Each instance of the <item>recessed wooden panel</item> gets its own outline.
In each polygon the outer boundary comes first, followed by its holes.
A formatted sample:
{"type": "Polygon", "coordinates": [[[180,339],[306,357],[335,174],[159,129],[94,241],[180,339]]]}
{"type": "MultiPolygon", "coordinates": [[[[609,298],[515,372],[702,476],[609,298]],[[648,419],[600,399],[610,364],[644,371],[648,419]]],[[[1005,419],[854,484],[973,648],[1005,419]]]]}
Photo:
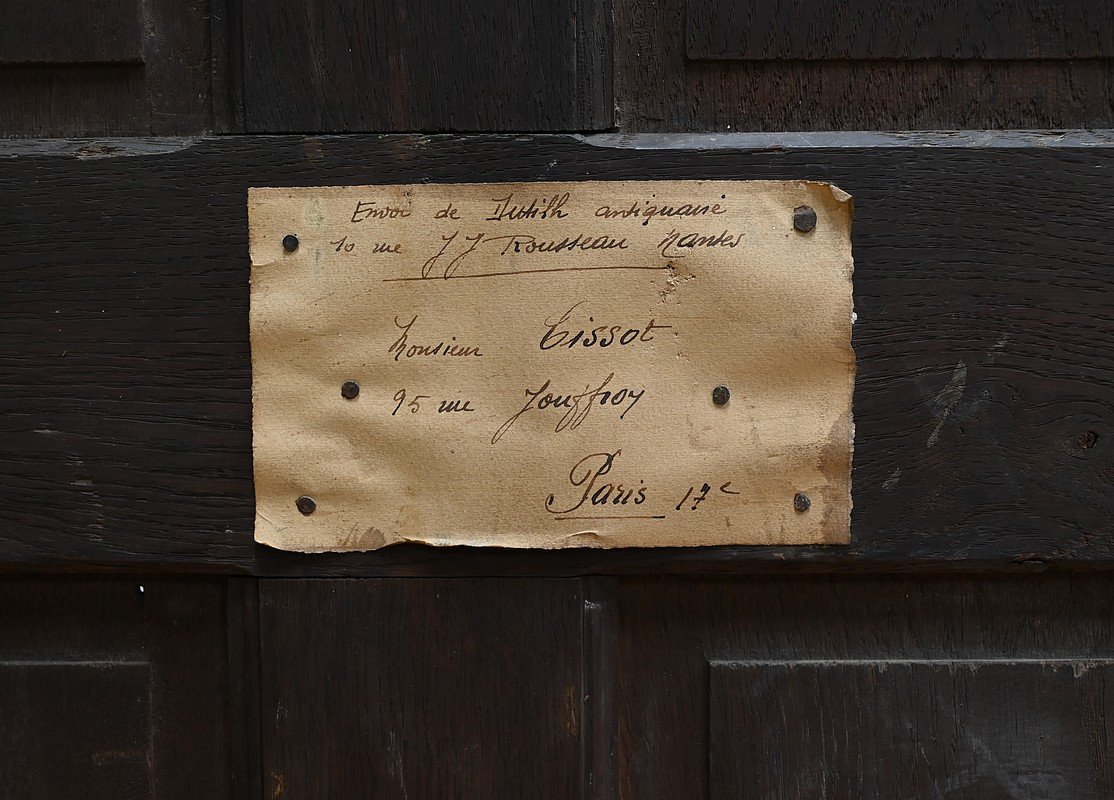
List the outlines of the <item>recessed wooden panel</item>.
{"type": "Polygon", "coordinates": [[[522,798],[563,800],[581,795],[581,730],[585,722],[581,632],[582,602],[579,580],[318,580],[263,582],[260,589],[263,732],[265,796],[321,798],[367,796],[409,798],[522,798]]]}
{"type": "Polygon", "coordinates": [[[63,797],[177,800],[232,797],[245,796],[246,769],[235,761],[233,745],[244,733],[228,730],[232,700],[229,692],[223,581],[186,581],[162,579],[103,579],[61,576],[28,579],[10,577],[0,582],[0,796],[7,800],[55,800],[63,797]]]}
{"type": "Polygon", "coordinates": [[[1114,656],[1114,583],[1110,576],[1027,576],[785,577],[752,575],[719,580],[646,579],[619,584],[621,796],[649,800],[695,797],[806,800],[955,798],[959,800],[1110,797],[1114,764],[1109,683],[1114,656]]]}
{"type": "Polygon", "coordinates": [[[247,128],[250,132],[560,130],[596,129],[611,126],[609,8],[603,0],[519,0],[495,4],[474,0],[446,3],[435,0],[322,0],[293,4],[280,0],[247,0],[243,3],[244,59],[244,99],[247,128]]]}
{"type": "Polygon", "coordinates": [[[896,797],[996,798],[1037,797],[1102,800],[1114,790],[1109,742],[1114,732],[1114,700],[1106,699],[1114,677],[1111,662],[1045,660],[1028,662],[959,661],[835,662],[712,662],[710,672],[709,708],[710,798],[720,800],[749,796],[780,800],[891,800],[896,797]]]}
{"type": "MultiPolygon", "coordinates": [[[[615,100],[618,124],[625,131],[825,131],[836,130],[1102,128],[1114,127],[1114,60],[1108,57],[1016,61],[911,59],[910,55],[881,56],[895,46],[888,29],[868,14],[883,8],[883,3],[843,3],[839,14],[828,13],[834,2],[817,3],[692,0],[627,0],[615,4],[615,100]],[[851,42],[877,61],[824,56],[851,42]],[[785,59],[815,45],[815,60],[785,59]],[[726,61],[743,52],[777,60],[726,61]],[[707,41],[685,41],[690,22],[707,41]],[[693,60],[699,53],[716,54],[720,60],[693,60]],[[866,38],[862,30],[876,28],[876,34],[866,38]],[[789,13],[799,7],[802,18],[789,13]]],[[[963,14],[940,14],[924,19],[896,11],[902,25],[928,25],[940,34],[937,44],[962,54],[963,42],[976,42],[981,54],[993,45],[1001,53],[1036,52],[1040,38],[1060,35],[1051,21],[1063,3],[1024,3],[1011,1],[993,7],[1024,9],[1016,19],[1030,26],[1023,35],[999,38],[994,26],[956,27],[950,38],[944,33],[963,14]],[[1052,8],[1052,18],[1037,15],[1036,9],[1052,8]]],[[[1091,21],[1062,43],[1089,47],[1109,55],[1113,30],[1108,2],[1094,4],[1078,1],[1078,18],[1091,21]],[[1099,25],[1094,36],[1082,36],[1091,24],[1099,25]]],[[[912,8],[942,9],[944,0],[917,0],[912,8]]],[[[884,8],[908,8],[909,4],[886,4],[884,8]]]]}
{"type": "Polygon", "coordinates": [[[1000,60],[1095,58],[1114,55],[1114,5],[1108,0],[1053,0],[1036,4],[1030,0],[925,0],[895,3],[887,0],[852,2],[841,0],[688,0],[686,21],[687,57],[695,59],[787,60],[971,59],[1000,60]]]}
{"type": "Polygon", "coordinates": [[[0,64],[59,64],[142,63],[142,24],[140,0],[55,0],[47,7],[37,0],[5,0],[3,24],[0,28],[0,64]]]}
{"type": "MultiPolygon", "coordinates": [[[[0,136],[9,137],[197,134],[210,126],[210,75],[211,69],[209,0],[96,0],[92,2],[66,1],[46,4],[28,0],[4,0],[0,42],[0,136]]],[[[104,146],[90,143],[89,155],[95,158],[104,146]]]]}
{"type": "Polygon", "coordinates": [[[83,798],[108,800],[123,797],[147,797],[150,793],[150,687],[146,662],[0,662],[0,782],[4,796],[26,800],[50,800],[71,795],[78,786],[83,798]]]}

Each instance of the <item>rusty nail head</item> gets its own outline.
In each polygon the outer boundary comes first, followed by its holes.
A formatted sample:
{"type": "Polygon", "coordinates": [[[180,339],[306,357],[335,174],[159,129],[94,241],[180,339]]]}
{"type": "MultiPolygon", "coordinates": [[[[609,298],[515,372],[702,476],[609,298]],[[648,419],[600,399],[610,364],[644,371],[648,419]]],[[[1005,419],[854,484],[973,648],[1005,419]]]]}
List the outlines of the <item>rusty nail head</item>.
{"type": "Polygon", "coordinates": [[[288,234],[283,237],[282,242],[283,249],[288,253],[292,253],[298,249],[299,245],[299,240],[297,236],[293,234],[288,234]]]}
{"type": "Polygon", "coordinates": [[[313,513],[316,509],[316,502],[311,498],[307,496],[301,496],[296,501],[296,506],[299,512],[307,516],[313,513]]]}
{"type": "Polygon", "coordinates": [[[727,386],[720,385],[715,387],[712,392],[712,399],[714,404],[721,406],[727,404],[730,398],[730,392],[727,386]]]}
{"type": "Polygon", "coordinates": [[[360,394],[360,387],[357,382],[349,380],[343,383],[341,389],[341,394],[344,399],[353,400],[360,394]]]}
{"type": "Polygon", "coordinates": [[[807,205],[795,208],[793,216],[793,226],[796,231],[803,233],[809,233],[815,229],[817,221],[817,216],[815,210],[807,205]]]}
{"type": "Polygon", "coordinates": [[[811,501],[807,494],[799,492],[795,494],[793,502],[794,507],[797,512],[803,512],[808,511],[811,505],[811,501]]]}
{"type": "Polygon", "coordinates": [[[1086,431],[1078,436],[1078,444],[1083,449],[1090,449],[1094,447],[1098,440],[1098,436],[1096,432],[1092,431],[1086,431]]]}

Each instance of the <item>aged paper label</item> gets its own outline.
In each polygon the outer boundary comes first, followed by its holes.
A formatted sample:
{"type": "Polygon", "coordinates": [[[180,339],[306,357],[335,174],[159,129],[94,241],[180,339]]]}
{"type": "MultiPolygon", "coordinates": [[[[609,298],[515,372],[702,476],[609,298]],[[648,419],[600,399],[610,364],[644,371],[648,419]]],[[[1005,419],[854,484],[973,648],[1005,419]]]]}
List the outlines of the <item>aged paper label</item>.
{"type": "Polygon", "coordinates": [[[834,186],[808,182],[634,181],[250,189],[249,198],[256,541],[301,552],[367,550],[398,542],[543,548],[845,543],[849,540],[853,380],[851,198],[834,186]]]}

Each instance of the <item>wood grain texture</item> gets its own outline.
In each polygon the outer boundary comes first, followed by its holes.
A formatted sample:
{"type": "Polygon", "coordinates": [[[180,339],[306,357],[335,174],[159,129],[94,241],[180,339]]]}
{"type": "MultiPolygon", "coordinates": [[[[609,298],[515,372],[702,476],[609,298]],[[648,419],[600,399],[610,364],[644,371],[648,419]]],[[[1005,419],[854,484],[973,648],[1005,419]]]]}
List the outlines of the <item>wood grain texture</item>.
{"type": "Polygon", "coordinates": [[[102,662],[0,661],[0,778],[4,796],[24,800],[50,800],[80,791],[82,797],[92,800],[150,796],[149,681],[147,662],[108,661],[102,662]]]}
{"type": "Polygon", "coordinates": [[[1112,564],[1112,449],[1114,294],[1108,279],[1114,256],[1106,206],[1114,184],[1114,150],[1108,147],[888,147],[870,148],[716,147],[709,139],[679,139],[671,150],[553,137],[345,137],[341,138],[251,137],[178,143],[181,149],[87,161],[57,152],[0,160],[0,228],[3,256],[0,373],[0,496],[7,515],[0,529],[0,557],[7,568],[90,565],[244,572],[267,575],[500,575],[732,570],[760,567],[853,569],[1112,564]],[[856,424],[851,546],[699,550],[513,552],[401,546],[373,554],[304,556],[280,553],[252,544],[246,197],[248,185],[296,185],[587,178],[811,179],[832,181],[855,196],[856,424]]]}
{"type": "Polygon", "coordinates": [[[258,580],[250,578],[231,578],[226,581],[226,594],[227,672],[227,761],[231,775],[231,796],[237,798],[262,798],[262,746],[261,742],[260,653],[258,580]]]}
{"type": "Polygon", "coordinates": [[[224,580],[178,580],[143,577],[125,580],[56,575],[52,578],[6,578],[0,586],[0,796],[29,800],[76,796],[95,798],[146,797],[168,800],[234,797],[230,742],[237,735],[229,731],[224,580]]]}
{"type": "Polygon", "coordinates": [[[1114,709],[1106,691],[1114,679],[1114,666],[1109,662],[1046,660],[1025,662],[956,660],[950,661],[794,662],[711,662],[709,695],[710,797],[714,800],[737,798],[742,790],[751,796],[784,800],[830,800],[852,797],[868,800],[890,800],[896,797],[962,797],[1005,800],[1018,797],[1060,797],[1087,800],[1107,799],[1114,788],[1108,742],[1114,732],[1114,709]]]}
{"type": "Polygon", "coordinates": [[[243,0],[245,126],[249,132],[478,131],[592,130],[611,127],[609,4],[599,0],[517,0],[505,3],[376,0],[372,2],[320,0],[294,5],[279,0],[243,0]]]}
{"type": "Polygon", "coordinates": [[[882,0],[859,2],[834,0],[688,0],[686,15],[686,55],[691,59],[766,60],[904,60],[927,59],[972,60],[1017,60],[1098,58],[1114,56],[1114,27],[1109,23],[1114,7],[1110,0],[1054,0],[1038,4],[1022,0],[921,0],[896,4],[882,0]]]}
{"type": "Polygon", "coordinates": [[[6,0],[4,25],[0,29],[0,64],[38,63],[47,64],[143,63],[143,33],[140,0],[85,0],[81,2],[55,2],[46,14],[41,3],[31,0],[6,0]]]}
{"type": "Polygon", "coordinates": [[[1112,757],[1109,735],[1112,711],[1105,688],[1114,651],[1114,588],[1110,577],[813,576],[700,580],[631,579],[620,583],[620,797],[644,800],[671,800],[678,797],[861,798],[946,797],[979,799],[1109,797],[1112,757]],[[747,662],[744,671],[728,672],[728,662],[747,662]],[[863,663],[890,662],[886,671],[863,663]],[[898,662],[932,662],[903,668],[898,662]]]}
{"type": "Polygon", "coordinates": [[[198,134],[210,126],[210,65],[208,0],[150,0],[141,4],[138,0],[100,0],[96,3],[73,3],[48,10],[27,0],[17,0],[35,24],[20,24],[19,18],[8,19],[5,5],[5,37],[22,43],[11,58],[25,63],[0,65],[0,130],[3,136],[74,136],[198,134]],[[46,37],[43,48],[34,44],[36,36],[46,37]]]}
{"type": "MultiPolygon", "coordinates": [[[[1107,59],[1041,61],[847,60],[690,61],[686,55],[686,0],[632,0],[615,4],[615,97],[617,126],[624,131],[780,131],[1044,128],[1101,128],[1114,126],[1114,61],[1107,59]]],[[[767,59],[793,58],[793,42],[810,36],[810,29],[798,28],[792,14],[774,16],[769,26],[754,26],[754,16],[739,14],[748,4],[730,4],[737,16],[714,24],[715,31],[737,17],[760,40],[767,59]]],[[[842,4],[838,23],[825,17],[819,31],[831,24],[856,25],[858,10],[871,4],[842,4]]],[[[952,16],[944,16],[942,26],[954,26],[952,41],[962,42],[968,30],[959,28],[952,16]]],[[[763,1],[760,16],[794,5],[763,1]]],[[[1108,16],[1096,15],[1105,42],[1109,37],[1108,16]]],[[[831,47],[855,40],[832,34],[831,47]]]]}
{"type": "Polygon", "coordinates": [[[380,580],[263,581],[260,586],[265,797],[500,798],[569,798],[581,796],[581,729],[584,717],[582,661],[582,595],[579,580],[380,580]]]}
{"type": "Polygon", "coordinates": [[[219,133],[242,133],[244,129],[244,77],[242,0],[209,0],[211,67],[210,91],[211,95],[212,131],[219,133]]]}
{"type": "Polygon", "coordinates": [[[583,689],[586,707],[581,728],[582,764],[582,792],[585,800],[612,800],[618,796],[619,673],[617,581],[613,578],[591,577],[583,581],[583,689]]]}

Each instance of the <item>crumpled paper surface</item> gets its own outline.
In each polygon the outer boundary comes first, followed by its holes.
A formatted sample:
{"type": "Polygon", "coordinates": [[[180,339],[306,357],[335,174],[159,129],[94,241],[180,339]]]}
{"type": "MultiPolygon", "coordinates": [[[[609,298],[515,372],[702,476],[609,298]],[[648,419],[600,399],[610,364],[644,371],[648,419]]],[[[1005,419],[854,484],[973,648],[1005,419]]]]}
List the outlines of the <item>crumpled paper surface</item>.
{"type": "Polygon", "coordinates": [[[828,184],[797,181],[631,181],[249,189],[256,540],[277,548],[307,552],[369,550],[397,542],[542,548],[848,543],[853,422],[851,197],[828,184]],[[815,229],[795,230],[795,208],[815,210],[815,229]],[[724,405],[712,399],[718,386],[730,392],[724,405]],[[288,253],[282,241],[296,235],[297,247],[288,253]]]}

